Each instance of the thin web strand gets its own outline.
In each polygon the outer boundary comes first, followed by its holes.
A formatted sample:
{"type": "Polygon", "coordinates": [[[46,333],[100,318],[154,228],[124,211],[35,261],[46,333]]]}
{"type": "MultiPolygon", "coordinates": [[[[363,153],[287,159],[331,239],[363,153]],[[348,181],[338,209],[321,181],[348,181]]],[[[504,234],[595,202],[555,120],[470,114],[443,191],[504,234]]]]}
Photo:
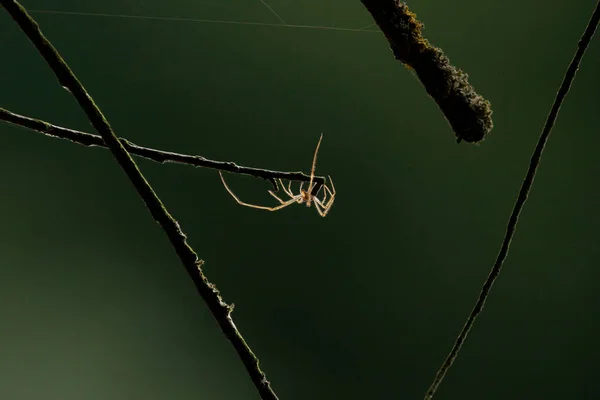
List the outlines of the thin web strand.
{"type": "Polygon", "coordinates": [[[136,19],[145,20],[169,21],[182,22],[216,24],[259,26],[289,28],[338,31],[357,32],[363,32],[378,33],[378,30],[367,30],[363,28],[346,28],[315,25],[291,24],[283,24],[243,21],[219,20],[178,17],[169,17],[147,16],[123,14],[95,13],[49,10],[36,9],[27,11],[32,14],[46,14],[59,15],[82,16],[110,18],[136,19]]]}
{"type": "Polygon", "coordinates": [[[272,14],[273,14],[280,20],[283,25],[287,25],[285,21],[277,12],[275,12],[273,8],[263,0],[259,0],[262,4],[270,10],[272,14]]]}
{"type": "Polygon", "coordinates": [[[375,23],[370,23],[372,24],[369,24],[363,27],[358,29],[359,31],[363,31],[367,29],[368,28],[375,26],[375,23]]]}

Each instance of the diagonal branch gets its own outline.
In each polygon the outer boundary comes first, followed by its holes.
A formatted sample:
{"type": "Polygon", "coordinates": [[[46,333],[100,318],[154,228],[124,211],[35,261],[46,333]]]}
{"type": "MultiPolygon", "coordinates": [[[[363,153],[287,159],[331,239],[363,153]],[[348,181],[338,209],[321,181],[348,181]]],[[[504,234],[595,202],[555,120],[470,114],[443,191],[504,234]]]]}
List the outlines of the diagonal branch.
{"type": "Polygon", "coordinates": [[[202,270],[203,261],[199,260],[197,255],[187,242],[185,233],[181,229],[178,223],[169,213],[140,171],[128,152],[113,131],[105,117],[54,47],[44,36],[36,23],[16,0],[0,0],[0,2],[30,40],[55,74],[60,84],[71,92],[95,129],[100,133],[104,141],[146,205],[149,211],[165,232],[190,277],[225,335],[233,345],[257,389],[263,399],[276,400],[277,396],[272,389],[269,382],[259,366],[259,361],[245,341],[232,320],[231,314],[233,307],[224,302],[217,288],[207,279],[202,270]]]}
{"type": "Polygon", "coordinates": [[[520,189],[517,199],[507,225],[507,230],[496,260],[482,288],[476,303],[449,354],[437,373],[433,382],[425,395],[425,400],[430,400],[434,396],[446,373],[456,358],[477,317],[481,313],[495,281],[500,274],[503,263],[507,256],[512,239],[514,235],[520,214],[531,190],[537,170],[541,160],[542,154],[562,104],[574,79],[582,59],[600,20],[600,2],[599,0],[583,35],[578,43],[578,48],[566,72],[546,121],[544,127],[530,161],[530,165],[520,189]]]}
{"type": "MultiPolygon", "coordinates": [[[[203,157],[158,150],[140,146],[125,139],[119,138],[126,150],[132,154],[160,163],[176,163],[208,168],[239,174],[249,175],[270,181],[277,190],[277,179],[305,182],[310,182],[310,176],[300,172],[290,172],[276,171],[258,168],[241,166],[233,162],[215,161],[203,157]]],[[[45,121],[17,114],[0,107],[0,120],[30,129],[51,137],[63,139],[85,146],[108,148],[101,136],[70,129],[51,124],[45,121]]],[[[325,181],[324,177],[315,176],[314,181],[316,185],[312,193],[317,193],[325,181]]]]}
{"type": "Polygon", "coordinates": [[[361,0],[388,41],[395,58],[414,71],[428,93],[436,102],[455,133],[458,143],[463,140],[473,143],[480,143],[493,128],[491,104],[475,91],[473,87],[468,81],[468,75],[451,64],[448,58],[441,49],[431,45],[422,35],[423,25],[409,9],[407,5],[399,0],[361,0]]]}

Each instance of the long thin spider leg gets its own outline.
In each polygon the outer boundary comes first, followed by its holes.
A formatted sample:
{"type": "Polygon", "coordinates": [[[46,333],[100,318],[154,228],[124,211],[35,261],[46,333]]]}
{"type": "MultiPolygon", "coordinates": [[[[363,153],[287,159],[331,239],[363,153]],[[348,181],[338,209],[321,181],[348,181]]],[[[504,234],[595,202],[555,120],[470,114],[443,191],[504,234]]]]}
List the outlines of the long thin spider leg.
{"type": "Polygon", "coordinates": [[[313,161],[311,171],[311,175],[309,183],[308,191],[308,196],[307,205],[310,206],[310,203],[312,198],[311,194],[313,187],[314,174],[316,166],[318,152],[320,147],[323,136],[323,133],[321,133],[313,158],[313,161]]]}
{"type": "Polygon", "coordinates": [[[291,181],[290,181],[287,189],[280,178],[279,180],[281,184],[281,187],[286,194],[290,197],[295,197],[295,196],[291,190],[291,181]]]}
{"type": "Polygon", "coordinates": [[[329,192],[330,196],[329,200],[326,202],[324,201],[325,197],[321,200],[317,198],[313,199],[315,200],[315,206],[317,206],[317,204],[323,208],[323,216],[327,215],[327,214],[331,208],[335,199],[336,192],[335,187],[332,180],[330,176],[328,176],[328,177],[333,189],[333,192],[327,185],[323,185],[325,193],[329,192]]]}
{"type": "Polygon", "coordinates": [[[334,202],[335,197],[332,196],[326,204],[324,204],[324,208],[328,209],[331,208],[334,202]]]}
{"type": "MultiPolygon", "coordinates": [[[[335,186],[333,192],[326,184],[322,186],[323,190],[323,196],[320,200],[321,205],[325,208],[330,208],[333,203],[335,196],[335,186]]],[[[317,199],[319,198],[315,196],[316,200],[317,199]]],[[[329,178],[331,182],[331,178],[329,177],[329,178]]]]}
{"type": "MultiPolygon", "coordinates": [[[[289,201],[290,200],[285,201],[281,199],[274,193],[270,190],[267,192],[282,204],[288,203],[289,201]]],[[[302,196],[299,195],[297,196],[293,196],[292,195],[291,200],[296,201],[302,196]]]]}
{"type": "Polygon", "coordinates": [[[263,206],[242,202],[232,191],[227,185],[220,170],[219,172],[223,185],[231,196],[235,199],[238,204],[249,207],[259,209],[271,211],[276,211],[290,205],[290,204],[294,203],[295,199],[291,199],[283,203],[278,206],[272,207],[263,206]]]}
{"type": "Polygon", "coordinates": [[[314,201],[315,207],[321,216],[321,217],[325,217],[327,215],[331,208],[332,204],[332,200],[330,198],[330,202],[328,206],[323,205],[319,199],[315,197],[314,201]],[[323,210],[322,212],[320,208],[324,209],[323,210]]]}
{"type": "Polygon", "coordinates": [[[331,208],[332,208],[334,200],[334,197],[332,197],[326,206],[327,210],[328,213],[331,208]]]}
{"type": "Polygon", "coordinates": [[[331,184],[333,191],[326,185],[322,185],[324,186],[326,191],[328,191],[331,196],[331,197],[328,203],[326,203],[327,208],[330,208],[332,204],[336,194],[336,190],[331,177],[329,176],[328,175],[329,183],[331,184]]]}
{"type": "MultiPolygon", "coordinates": [[[[332,196],[333,194],[334,196],[336,192],[335,187],[335,186],[331,177],[331,176],[328,175],[328,177],[329,183],[330,183],[333,190],[332,196]]],[[[330,192],[331,194],[331,189],[330,192]]]]}
{"type": "Polygon", "coordinates": [[[326,184],[324,184],[319,188],[319,192],[314,196],[316,199],[318,195],[321,191],[323,193],[323,197],[320,199],[323,204],[325,204],[328,195],[327,188],[326,184]]]}
{"type": "Polygon", "coordinates": [[[315,198],[314,200],[314,204],[315,208],[320,215],[321,217],[325,217],[326,213],[326,211],[324,211],[321,209],[323,206],[319,199],[315,198]]]}

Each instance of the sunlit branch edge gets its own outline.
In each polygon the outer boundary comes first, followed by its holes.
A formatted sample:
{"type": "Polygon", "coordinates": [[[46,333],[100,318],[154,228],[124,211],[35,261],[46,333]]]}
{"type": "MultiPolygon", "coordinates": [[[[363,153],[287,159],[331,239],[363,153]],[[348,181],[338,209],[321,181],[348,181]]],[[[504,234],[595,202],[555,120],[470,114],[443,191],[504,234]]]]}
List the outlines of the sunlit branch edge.
{"type": "MultiPolygon", "coordinates": [[[[175,163],[213,169],[238,174],[243,174],[268,180],[277,191],[278,185],[276,179],[305,182],[310,182],[310,176],[300,172],[277,171],[253,167],[242,166],[232,162],[211,160],[201,156],[184,154],[166,151],[140,146],[126,139],[118,138],[126,150],[132,154],[160,163],[175,163]]],[[[84,146],[108,148],[101,136],[75,130],[58,126],[45,121],[17,114],[0,107],[0,120],[38,132],[50,137],[64,139],[84,146]]],[[[315,176],[314,180],[317,184],[312,193],[317,193],[325,182],[325,177],[315,176]]]]}
{"type": "Polygon", "coordinates": [[[37,24],[27,13],[17,0],[0,0],[0,2],[30,40],[55,74],[60,84],[71,92],[95,129],[100,133],[102,138],[130,180],[152,215],[165,232],[189,275],[225,335],[233,345],[257,389],[262,399],[278,399],[265,375],[260,368],[258,360],[239,332],[231,317],[233,307],[224,302],[218,290],[205,276],[202,270],[203,263],[187,242],[187,238],[177,222],[170,214],[137,167],[130,155],[113,131],[105,117],[57,51],[42,33],[37,24]]]}
{"type": "Polygon", "coordinates": [[[530,161],[530,165],[523,181],[516,201],[508,222],[505,236],[494,264],[482,287],[480,294],[466,322],[458,336],[453,347],[437,373],[431,385],[425,395],[425,400],[432,399],[447,372],[455,360],[462,346],[476,319],[482,311],[486,300],[490,293],[492,287],[499,275],[504,261],[507,256],[512,239],[514,235],[520,214],[531,190],[537,170],[539,166],[544,149],[564,99],[569,91],[571,85],[574,80],[578,68],[600,20],[600,1],[599,1],[581,38],[578,43],[578,47],[566,72],[533,153],[530,161]]]}

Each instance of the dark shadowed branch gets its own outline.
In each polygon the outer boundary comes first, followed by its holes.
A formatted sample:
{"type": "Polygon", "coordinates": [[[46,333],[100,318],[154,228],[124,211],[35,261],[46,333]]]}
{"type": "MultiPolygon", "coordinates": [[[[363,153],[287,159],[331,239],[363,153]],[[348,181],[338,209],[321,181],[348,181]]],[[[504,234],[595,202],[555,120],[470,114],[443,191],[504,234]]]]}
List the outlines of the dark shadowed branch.
{"type": "Polygon", "coordinates": [[[515,232],[520,214],[530,192],[542,155],[543,151],[559,112],[561,106],[571,86],[582,59],[600,20],[600,2],[598,2],[586,29],[581,38],[574,56],[566,72],[544,126],[530,161],[530,165],[520,189],[517,199],[509,219],[506,232],[496,260],[482,288],[474,307],[456,340],[454,345],[446,359],[438,371],[432,384],[424,396],[426,400],[431,399],[435,394],[446,373],[456,358],[477,317],[482,311],[487,298],[495,281],[498,277],[509,250],[510,244],[515,232]]]}
{"type": "Polygon", "coordinates": [[[416,19],[416,15],[409,10],[407,5],[397,0],[361,0],[387,39],[395,58],[414,71],[428,93],[436,102],[457,136],[458,143],[463,140],[476,143],[482,141],[493,127],[491,104],[477,93],[468,81],[468,75],[452,65],[442,50],[431,45],[422,35],[423,24],[416,19]]]}
{"type": "MultiPolygon", "coordinates": [[[[140,146],[125,139],[118,138],[129,153],[160,163],[176,163],[208,168],[239,174],[249,175],[270,181],[277,191],[277,179],[305,182],[310,182],[310,176],[300,172],[294,172],[276,171],[251,167],[241,166],[233,162],[215,161],[200,156],[183,154],[159,150],[140,146]]],[[[0,107],[0,121],[4,121],[36,131],[50,137],[65,139],[78,144],[91,147],[99,147],[108,148],[101,136],[70,129],[51,124],[45,121],[24,116],[12,112],[0,107]]],[[[324,177],[314,176],[315,185],[313,193],[317,193],[325,181],[324,177]]]]}
{"type": "Polygon", "coordinates": [[[233,345],[259,393],[263,399],[275,400],[277,397],[265,375],[260,368],[258,360],[238,330],[231,317],[233,307],[225,303],[216,287],[208,281],[202,270],[203,261],[199,260],[197,255],[187,242],[186,236],[175,219],[170,214],[144,177],[122,143],[115,134],[103,114],[56,50],[41,32],[37,24],[16,0],[0,0],[0,2],[30,40],[55,74],[60,84],[71,92],[95,129],[99,132],[102,138],[130,180],[152,215],[165,232],[190,277],[225,335],[233,345]]]}

